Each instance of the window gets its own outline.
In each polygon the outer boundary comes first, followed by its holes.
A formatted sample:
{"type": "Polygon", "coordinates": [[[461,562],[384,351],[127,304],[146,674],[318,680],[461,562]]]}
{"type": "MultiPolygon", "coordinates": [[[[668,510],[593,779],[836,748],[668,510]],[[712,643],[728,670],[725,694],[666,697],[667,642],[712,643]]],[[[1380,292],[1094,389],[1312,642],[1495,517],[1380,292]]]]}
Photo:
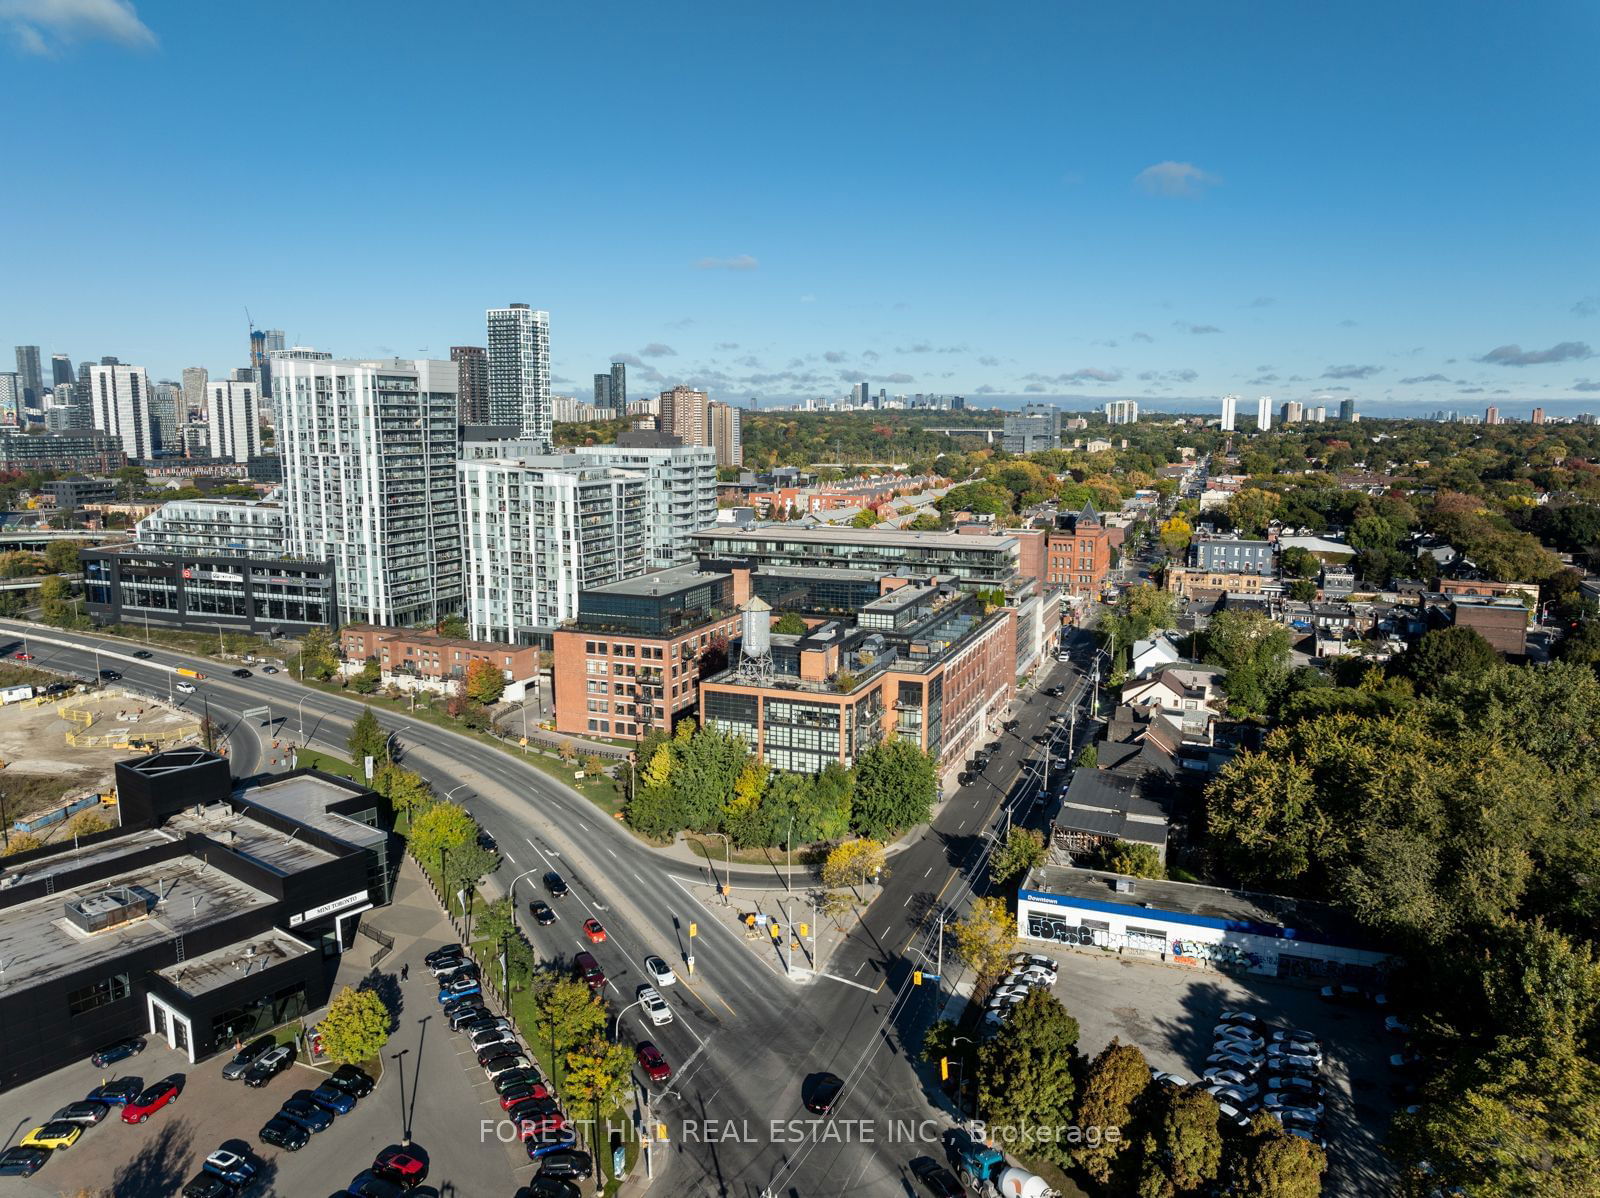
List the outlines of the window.
{"type": "Polygon", "coordinates": [[[130,994],[129,975],[122,972],[68,993],[69,1015],[77,1016],[127,998],[130,994]]]}

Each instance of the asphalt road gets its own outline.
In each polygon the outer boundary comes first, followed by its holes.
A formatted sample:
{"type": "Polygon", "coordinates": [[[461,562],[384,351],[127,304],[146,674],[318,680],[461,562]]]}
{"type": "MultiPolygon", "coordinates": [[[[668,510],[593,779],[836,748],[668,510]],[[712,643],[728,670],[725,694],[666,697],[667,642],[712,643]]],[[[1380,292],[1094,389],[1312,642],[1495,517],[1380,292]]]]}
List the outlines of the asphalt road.
{"type": "MultiPolygon", "coordinates": [[[[636,1038],[652,1038],[674,1066],[676,1076],[653,1096],[652,1118],[667,1122],[672,1143],[656,1153],[656,1175],[673,1195],[817,1198],[908,1194],[906,1162],[928,1151],[947,1122],[911,1060],[924,1024],[936,1016],[942,985],[910,986],[910,961],[937,961],[937,910],[960,907],[971,891],[962,871],[981,868],[988,830],[1004,826],[1003,803],[1017,800],[1016,818],[1026,818],[1042,779],[1021,764],[1041,751],[1028,738],[1048,723],[1054,703],[1031,697],[1018,711],[1019,726],[978,781],[952,795],[924,835],[894,855],[887,884],[854,932],[828,950],[823,975],[803,984],[784,982],[690,891],[704,881],[697,869],[654,855],[582,797],[530,764],[444,729],[391,712],[380,715],[385,727],[397,732],[402,758],[442,794],[453,794],[497,840],[505,860],[494,880],[515,889],[530,938],[549,958],[568,960],[580,946],[594,952],[608,975],[608,997],[618,1013],[634,1001],[645,955],[655,952],[683,971],[690,922],[698,923],[695,978],[669,988],[675,1023],[643,1031],[636,1008],[621,1016],[636,1038]],[[848,1083],[831,1123],[815,1125],[799,1100],[803,1079],[827,1069],[848,1083]],[[557,926],[540,930],[525,913],[547,868],[559,869],[573,888],[557,926]],[[587,913],[601,920],[610,934],[604,944],[582,942],[580,924],[587,913]]],[[[295,740],[303,718],[306,743],[344,754],[344,741],[362,703],[300,686],[285,674],[234,679],[225,666],[153,647],[150,661],[132,658],[137,644],[0,620],[0,651],[25,632],[38,665],[92,676],[98,665],[122,670],[124,686],[165,696],[176,665],[188,665],[207,674],[185,706],[208,711],[230,731],[235,774],[248,775],[262,760],[258,734],[239,715],[246,708],[269,705],[283,735],[295,740]]],[[[734,883],[773,884],[772,873],[735,871],[734,883]]]]}

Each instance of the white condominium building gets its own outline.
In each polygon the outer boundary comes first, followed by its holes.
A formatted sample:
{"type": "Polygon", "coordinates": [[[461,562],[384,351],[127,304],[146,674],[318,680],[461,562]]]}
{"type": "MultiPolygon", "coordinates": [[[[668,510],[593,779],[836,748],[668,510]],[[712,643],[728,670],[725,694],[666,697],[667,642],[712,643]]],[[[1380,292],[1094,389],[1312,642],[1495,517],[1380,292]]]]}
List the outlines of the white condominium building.
{"type": "Polygon", "coordinates": [[[457,365],[446,360],[333,361],[274,358],[273,369],[289,554],[313,560],[331,558],[336,562],[341,621],[393,625],[431,624],[459,609],[461,590],[461,537],[455,465],[457,441],[457,365]]]}
{"type": "Polygon", "coordinates": [[[1272,398],[1268,396],[1262,396],[1258,398],[1257,415],[1257,423],[1258,431],[1263,432],[1270,430],[1272,423],[1272,398]]]}
{"type": "Polygon", "coordinates": [[[646,447],[607,445],[576,448],[573,453],[587,463],[640,471],[646,475],[646,532],[649,569],[661,569],[694,561],[690,534],[715,525],[717,517],[717,461],[715,448],[700,446],[646,447]]]}
{"type": "Polygon", "coordinates": [[[205,417],[210,432],[212,456],[231,460],[237,463],[247,463],[251,458],[260,456],[258,384],[251,381],[232,381],[216,380],[205,383],[206,406],[205,417]]]}
{"type": "Polygon", "coordinates": [[[537,444],[546,453],[552,445],[553,412],[550,385],[549,341],[549,314],[543,310],[533,310],[525,303],[514,303],[504,308],[486,310],[489,424],[517,427],[520,436],[537,444]]]}
{"type": "Polygon", "coordinates": [[[92,365],[89,370],[93,427],[119,438],[129,460],[144,460],[153,458],[156,446],[150,410],[151,386],[144,367],[123,365],[92,365]]]}
{"type": "Polygon", "coordinates": [[[1134,400],[1116,400],[1105,403],[1105,412],[1108,422],[1113,425],[1137,423],[1138,417],[1138,403],[1134,400]]]}
{"type": "Polygon", "coordinates": [[[1229,394],[1222,397],[1221,402],[1221,410],[1220,431],[1235,431],[1238,400],[1238,395],[1229,394]]]}
{"type": "Polygon", "coordinates": [[[285,512],[281,504],[271,501],[194,499],[168,502],[138,522],[136,536],[139,546],[153,549],[188,551],[198,554],[235,554],[261,558],[284,556],[286,543],[285,512]]]}
{"type": "Polygon", "coordinates": [[[646,514],[648,482],[645,472],[600,465],[574,455],[520,454],[517,442],[479,443],[476,453],[494,444],[507,456],[474,456],[458,462],[465,562],[464,613],[473,639],[528,643],[578,616],[578,591],[643,574],[647,564],[646,514]]]}

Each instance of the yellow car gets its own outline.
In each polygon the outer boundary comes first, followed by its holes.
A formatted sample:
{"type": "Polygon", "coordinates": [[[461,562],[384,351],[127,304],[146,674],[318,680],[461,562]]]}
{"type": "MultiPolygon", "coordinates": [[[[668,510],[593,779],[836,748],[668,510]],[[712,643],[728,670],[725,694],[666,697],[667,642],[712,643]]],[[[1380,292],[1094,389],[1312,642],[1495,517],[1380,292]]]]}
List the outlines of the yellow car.
{"type": "Polygon", "coordinates": [[[20,1146],[41,1148],[54,1150],[68,1148],[76,1142],[83,1132],[82,1125],[64,1120],[58,1120],[36,1127],[20,1140],[20,1146]]]}

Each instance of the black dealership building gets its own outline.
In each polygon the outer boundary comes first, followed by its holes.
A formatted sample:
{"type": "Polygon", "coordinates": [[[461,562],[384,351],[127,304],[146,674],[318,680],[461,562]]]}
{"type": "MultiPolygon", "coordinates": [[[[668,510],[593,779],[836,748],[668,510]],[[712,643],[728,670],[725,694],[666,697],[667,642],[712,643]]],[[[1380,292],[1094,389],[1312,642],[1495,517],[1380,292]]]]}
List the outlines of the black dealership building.
{"type": "Polygon", "coordinates": [[[193,1062],[325,1004],[341,952],[351,948],[362,912],[389,901],[399,853],[386,800],[355,783],[310,770],[240,782],[231,777],[226,759],[199,749],[175,749],[116,766],[121,827],[77,842],[0,859],[0,1089],[83,1059],[100,1045],[127,1035],[158,1037],[193,1062]]]}

